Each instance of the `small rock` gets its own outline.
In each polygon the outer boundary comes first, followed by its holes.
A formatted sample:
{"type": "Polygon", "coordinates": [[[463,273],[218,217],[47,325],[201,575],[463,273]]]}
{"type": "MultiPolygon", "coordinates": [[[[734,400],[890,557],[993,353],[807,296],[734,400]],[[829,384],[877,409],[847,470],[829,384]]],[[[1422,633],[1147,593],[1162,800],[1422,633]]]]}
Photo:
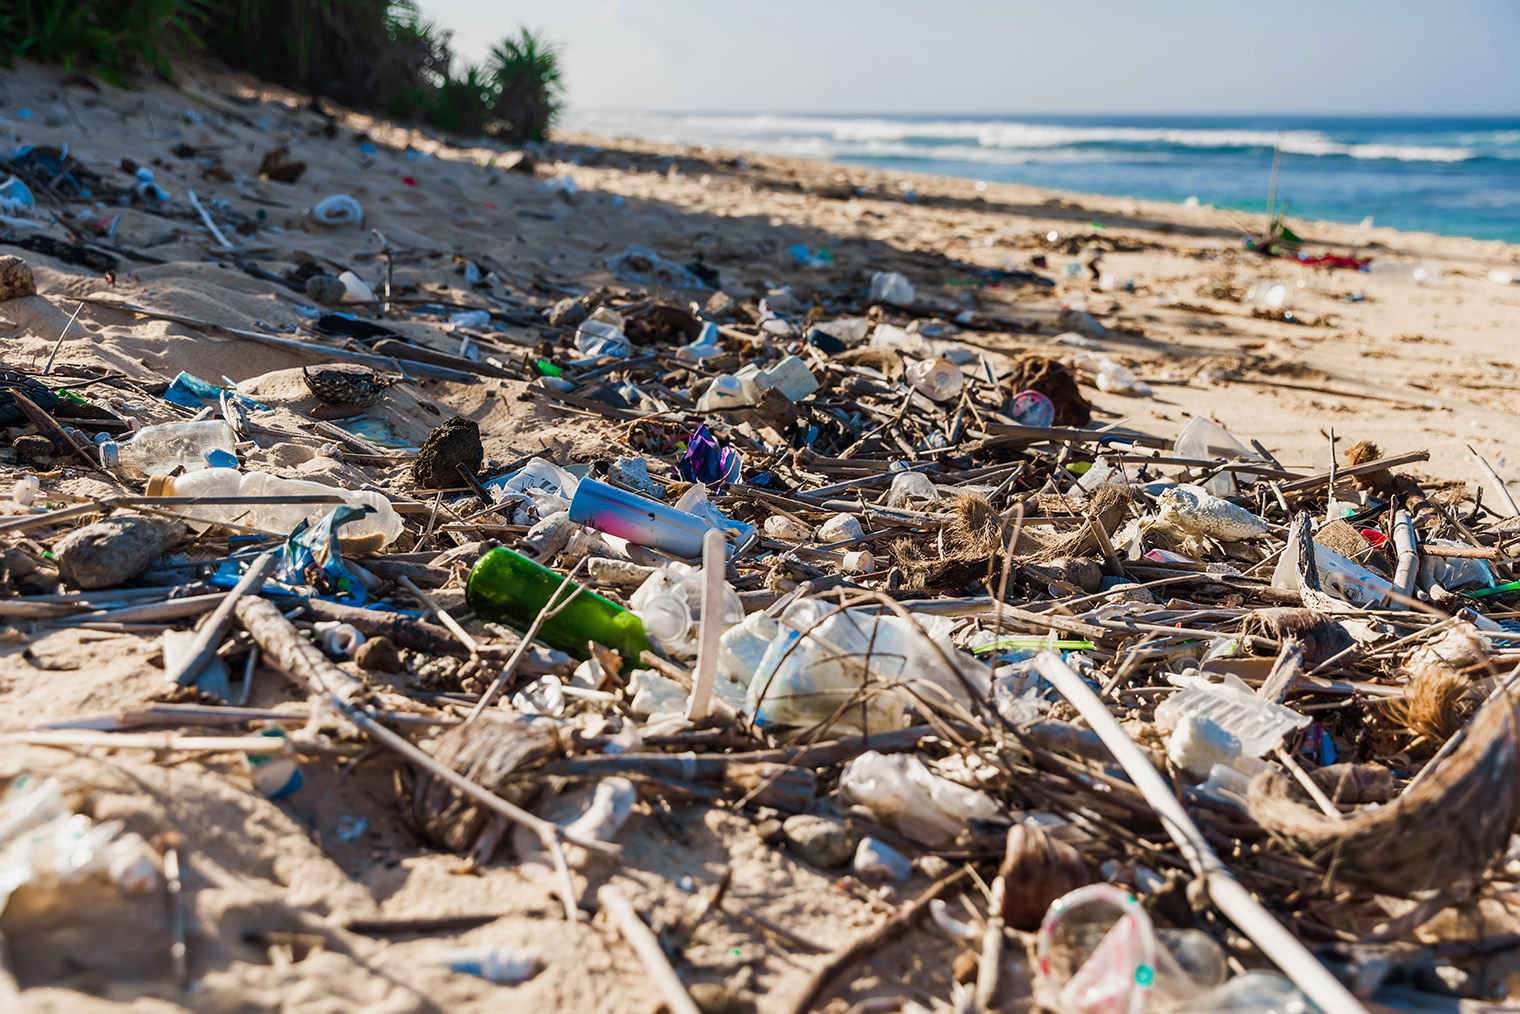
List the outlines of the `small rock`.
{"type": "Polygon", "coordinates": [[[810,864],[823,869],[842,867],[851,861],[854,850],[853,836],[847,826],[841,821],[814,815],[800,814],[788,818],[783,825],[783,832],[793,852],[810,864]]]}
{"type": "Polygon", "coordinates": [[[24,260],[15,256],[0,256],[0,301],[3,301],[36,294],[36,285],[32,270],[24,260]]]}
{"type": "Polygon", "coordinates": [[[1048,566],[1059,579],[1076,586],[1089,594],[1097,592],[1100,588],[1103,576],[1101,567],[1095,560],[1085,557],[1061,557],[1052,561],[1048,566]]]}
{"type": "Polygon", "coordinates": [[[818,537],[820,541],[826,544],[849,541],[863,538],[864,534],[861,524],[854,516],[847,514],[837,514],[824,523],[818,530],[818,537]]]}
{"type": "Polygon", "coordinates": [[[326,274],[319,274],[307,278],[305,284],[305,290],[308,296],[322,305],[336,305],[341,303],[346,293],[346,288],[342,282],[334,276],[326,274]]]}
{"type": "Polygon", "coordinates": [[[354,656],[355,661],[362,669],[390,673],[404,672],[405,668],[398,649],[387,637],[382,635],[369,638],[360,645],[354,656]]]}
{"type": "Polygon", "coordinates": [[[425,441],[412,467],[412,476],[419,486],[429,489],[453,488],[463,485],[465,481],[456,466],[462,465],[472,474],[477,473],[482,465],[484,455],[478,423],[456,416],[437,427],[425,441]]]}
{"type": "Polygon", "coordinates": [[[853,861],[853,872],[862,879],[901,882],[907,880],[912,870],[912,864],[903,854],[890,846],[872,837],[865,837],[860,840],[853,861]]]}
{"type": "Polygon", "coordinates": [[[188,529],[183,522],[147,517],[120,517],[98,522],[72,533],[55,545],[53,550],[60,575],[82,589],[96,589],[116,586],[137,576],[165,551],[187,537],[188,529]]]}
{"type": "Polygon", "coordinates": [[[948,874],[951,868],[950,862],[942,857],[934,854],[927,854],[916,859],[913,864],[922,874],[932,880],[939,880],[948,874]]]}
{"type": "Polygon", "coordinates": [[[20,436],[13,441],[12,446],[19,459],[33,461],[52,457],[56,450],[55,446],[49,438],[40,434],[33,434],[20,436]]]}
{"type": "Polygon", "coordinates": [[[783,822],[779,819],[771,818],[759,822],[756,826],[756,831],[760,838],[767,844],[775,845],[784,838],[783,822]]]}
{"type": "Polygon", "coordinates": [[[754,1002],[721,984],[715,983],[695,983],[688,988],[692,1000],[703,1014],[751,1014],[755,1009],[754,1002]]]}
{"type": "Polygon", "coordinates": [[[549,323],[555,327],[573,328],[577,327],[589,317],[589,312],[585,304],[575,297],[565,297],[556,303],[551,309],[548,316],[549,323]]]}

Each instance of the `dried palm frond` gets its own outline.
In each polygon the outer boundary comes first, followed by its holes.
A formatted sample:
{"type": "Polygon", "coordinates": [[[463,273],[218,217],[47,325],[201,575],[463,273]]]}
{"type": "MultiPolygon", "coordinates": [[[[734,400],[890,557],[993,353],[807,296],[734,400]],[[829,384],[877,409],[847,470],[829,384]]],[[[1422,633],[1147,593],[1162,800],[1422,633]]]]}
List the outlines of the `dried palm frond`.
{"type": "Polygon", "coordinates": [[[1471,890],[1506,848],[1520,812],[1520,723],[1511,697],[1500,693],[1473,717],[1464,741],[1427,776],[1392,802],[1339,820],[1291,800],[1284,779],[1266,774],[1253,783],[1249,799],[1250,816],[1289,848],[1325,868],[1330,877],[1399,896],[1426,890],[1462,892],[1471,890]]]}

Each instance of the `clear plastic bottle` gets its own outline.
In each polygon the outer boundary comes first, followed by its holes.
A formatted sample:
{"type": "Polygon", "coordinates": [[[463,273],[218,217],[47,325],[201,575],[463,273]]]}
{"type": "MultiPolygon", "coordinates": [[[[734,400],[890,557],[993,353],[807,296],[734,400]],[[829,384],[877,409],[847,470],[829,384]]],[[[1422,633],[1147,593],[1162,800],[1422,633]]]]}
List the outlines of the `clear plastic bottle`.
{"type": "Polygon", "coordinates": [[[919,392],[934,401],[945,401],[955,398],[960,394],[964,381],[964,375],[958,366],[943,357],[916,361],[906,368],[906,374],[909,381],[919,392]]]}
{"type": "MultiPolygon", "coordinates": [[[[260,472],[244,473],[232,468],[211,468],[181,476],[154,475],[149,481],[147,491],[149,496],[198,497],[259,497],[340,496],[351,506],[372,508],[371,512],[339,529],[343,541],[351,552],[356,543],[375,541],[375,550],[395,540],[404,526],[388,500],[376,491],[340,489],[315,481],[287,479],[260,472]]],[[[233,523],[283,535],[293,531],[303,519],[316,523],[337,505],[316,503],[232,504],[206,503],[169,507],[173,511],[215,523],[233,523]]],[[[203,532],[210,524],[190,521],[192,529],[203,532]]]]}
{"type": "Polygon", "coordinates": [[[220,419],[205,421],[163,424],[147,427],[137,432],[129,442],[105,441],[99,446],[104,466],[141,478],[182,468],[187,471],[205,469],[215,464],[235,464],[235,437],[229,425],[220,419]],[[207,457],[218,452],[227,456],[219,460],[207,457]]]}

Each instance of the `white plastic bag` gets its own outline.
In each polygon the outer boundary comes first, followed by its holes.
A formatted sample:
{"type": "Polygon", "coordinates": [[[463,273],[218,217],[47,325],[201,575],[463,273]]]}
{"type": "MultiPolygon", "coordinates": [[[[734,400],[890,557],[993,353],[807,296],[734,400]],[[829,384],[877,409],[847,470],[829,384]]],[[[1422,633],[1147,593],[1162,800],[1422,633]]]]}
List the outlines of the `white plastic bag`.
{"type": "Polygon", "coordinates": [[[951,843],[971,819],[998,820],[1005,816],[1004,809],[983,792],[966,787],[934,774],[915,756],[908,754],[885,754],[869,750],[848,763],[840,774],[840,794],[845,801],[865,806],[880,823],[927,845],[942,846],[951,843]]]}

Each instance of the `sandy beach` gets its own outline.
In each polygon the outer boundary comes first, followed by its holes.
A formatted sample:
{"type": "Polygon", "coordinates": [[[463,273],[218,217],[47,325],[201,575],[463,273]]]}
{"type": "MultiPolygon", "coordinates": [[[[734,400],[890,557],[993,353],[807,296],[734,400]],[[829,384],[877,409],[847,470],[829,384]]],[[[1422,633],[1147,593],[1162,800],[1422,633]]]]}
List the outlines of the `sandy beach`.
{"type": "MultiPolygon", "coordinates": [[[[0,302],[0,344],[8,370],[40,370],[57,346],[54,375],[102,369],[153,392],[183,371],[276,408],[243,466],[383,492],[419,531],[438,501],[411,488],[401,463],[328,453],[322,440],[300,439],[316,406],[299,373],[340,341],[312,333],[313,301],[238,265],[280,274],[314,260],[383,287],[389,244],[392,287],[408,301],[507,313],[476,346],[516,371],[559,335],[540,326],[543,307],[598,288],[644,289],[611,271],[608,261],[633,245],[717,271],[721,292],[828,320],[865,311],[873,272],[900,271],[954,339],[977,351],[996,375],[1028,351],[1074,362],[1085,349],[1110,356],[1151,386],[1151,396],[1128,397],[1083,384],[1098,426],[1113,425],[1170,440],[1194,417],[1210,417],[1296,474],[1325,472],[1349,444],[1370,439],[1387,455],[1429,452],[1403,469],[1432,491],[1462,487],[1496,504],[1473,451],[1520,493],[1520,285],[1492,282],[1491,271],[1520,272],[1520,246],[1295,219],[1307,252],[1374,259],[1375,272],[1305,265],[1244,250],[1243,239],[1266,229],[1264,216],[583,135],[556,135],[534,173],[502,168],[515,154],[487,145],[466,147],[231,78],[197,77],[131,92],[61,83],[61,71],[29,65],[0,73],[0,148],[57,146],[114,188],[135,183],[123,164],[146,168],[171,199],[164,208],[100,206],[59,225],[42,213],[5,219],[9,237],[88,238],[120,258],[109,273],[9,244],[35,275],[37,294],[0,302]],[[363,226],[316,227],[306,211],[335,193],[362,204],[363,226]],[[1061,305],[1081,297],[1104,336],[1062,342],[1061,305]],[[292,185],[259,178],[260,162],[277,146],[307,168],[292,185]],[[1283,282],[1291,321],[1244,298],[1256,282],[1283,282]],[[1065,269],[1095,247],[1112,288],[1065,269]],[[790,250],[830,251],[832,263],[799,267],[790,250]],[[303,342],[307,350],[263,343],[236,331],[303,342]],[[1419,285],[1406,276],[1418,264],[1435,277],[1419,285]],[[187,201],[192,190],[222,239],[187,201]]],[[[170,915],[158,899],[74,894],[9,905],[0,922],[19,992],[0,1007],[27,1012],[327,1012],[654,1011],[661,996],[605,917],[569,924],[558,907],[552,869],[540,862],[465,868],[462,858],[424,847],[396,803],[403,765],[380,753],[308,765],[301,793],[276,803],[251,792],[244,767],[226,756],[0,745],[0,774],[59,777],[97,820],[117,819],[148,837],[174,830],[186,863],[191,992],[180,992],[169,961],[170,915]],[[440,955],[450,946],[522,947],[537,955],[543,970],[512,988],[449,972],[440,955]],[[481,925],[410,934],[355,932],[356,922],[489,916],[481,925]]],[[[649,916],[688,935],[684,972],[754,998],[762,1014],[790,1012],[829,952],[872,928],[935,878],[919,869],[910,885],[873,891],[768,847],[749,817],[690,794],[641,803],[621,834],[622,860],[584,871],[584,894],[614,883],[649,916]],[[703,908],[718,882],[727,884],[724,906],[703,908]]],[[[150,625],[89,629],[0,614],[0,733],[133,711],[165,696],[162,647],[150,625]]],[[[469,384],[429,379],[397,385],[375,410],[399,447],[415,447],[455,413],[480,424],[487,472],[540,453],[569,464],[630,454],[628,420],[532,393],[526,380],[504,375],[469,384]]],[[[902,986],[926,1005],[949,994],[952,963],[967,947],[930,928],[906,933],[836,986],[830,1012],[902,986]]],[[[0,464],[0,492],[36,472],[42,502],[58,506],[122,491],[112,476],[61,454],[46,465],[0,464]]],[[[98,404],[143,426],[176,418],[130,388],[93,387],[98,404]]],[[[467,333],[441,319],[386,321],[406,338],[456,356],[467,333]]],[[[1515,929],[1496,904],[1483,930],[1453,918],[1426,928],[1449,939],[1515,929]]],[[[271,674],[255,683],[248,707],[274,709],[303,698],[271,674]]],[[[463,612],[459,566],[439,601],[463,612]]],[[[1502,985],[1510,967],[1494,960],[1483,974],[1502,985]]]]}

